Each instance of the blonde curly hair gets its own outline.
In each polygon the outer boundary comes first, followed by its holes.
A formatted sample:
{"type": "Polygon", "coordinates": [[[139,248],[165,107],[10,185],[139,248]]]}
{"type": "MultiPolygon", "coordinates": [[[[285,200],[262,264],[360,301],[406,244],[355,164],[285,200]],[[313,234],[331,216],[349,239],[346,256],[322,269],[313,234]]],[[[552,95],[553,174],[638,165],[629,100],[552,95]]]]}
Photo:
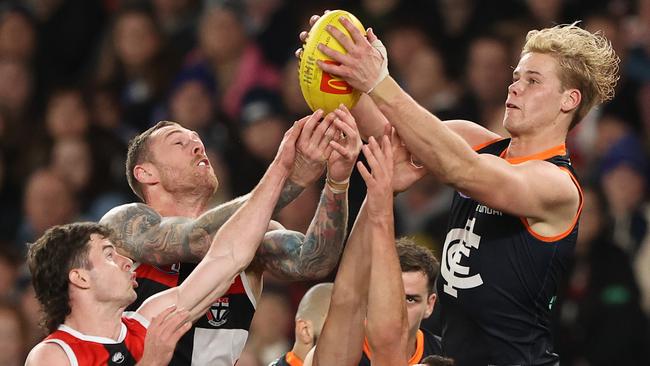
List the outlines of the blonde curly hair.
{"type": "Polygon", "coordinates": [[[525,44],[522,49],[522,55],[531,52],[551,55],[557,59],[560,69],[559,77],[564,89],[575,88],[581,92],[582,100],[575,113],[569,129],[573,128],[576,124],[582,120],[592,107],[613,98],[616,84],[619,78],[618,72],[620,60],[613,49],[610,41],[605,38],[600,31],[592,33],[577,26],[577,22],[528,32],[525,44]]]}

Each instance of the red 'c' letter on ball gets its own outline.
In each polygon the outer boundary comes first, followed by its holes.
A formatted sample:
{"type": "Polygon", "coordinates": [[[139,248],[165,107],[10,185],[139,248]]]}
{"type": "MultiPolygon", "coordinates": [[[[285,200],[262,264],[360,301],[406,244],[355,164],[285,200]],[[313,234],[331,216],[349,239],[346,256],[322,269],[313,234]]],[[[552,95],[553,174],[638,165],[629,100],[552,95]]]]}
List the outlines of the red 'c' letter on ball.
{"type": "MultiPolygon", "coordinates": [[[[352,93],[353,89],[348,83],[343,80],[324,71],[322,71],[322,76],[320,86],[320,90],[326,93],[335,94],[348,94],[352,93]]],[[[340,65],[336,62],[331,60],[324,60],[325,63],[329,64],[340,65]]]]}

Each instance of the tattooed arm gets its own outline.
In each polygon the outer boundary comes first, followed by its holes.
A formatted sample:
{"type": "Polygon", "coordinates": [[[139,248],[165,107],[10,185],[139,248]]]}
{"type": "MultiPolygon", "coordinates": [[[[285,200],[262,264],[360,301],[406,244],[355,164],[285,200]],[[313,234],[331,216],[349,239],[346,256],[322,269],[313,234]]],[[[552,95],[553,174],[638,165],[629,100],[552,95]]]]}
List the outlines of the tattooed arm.
{"type": "MultiPolygon", "coordinates": [[[[113,228],[115,243],[121,253],[138,262],[159,265],[164,265],[179,262],[199,262],[208,250],[212,238],[219,229],[249,198],[248,194],[214,208],[195,219],[183,217],[163,217],[152,208],[143,203],[133,203],[119,206],[109,211],[99,222],[113,228]]],[[[278,210],[299,195],[303,188],[291,182],[287,182],[283,187],[279,201],[275,209],[278,210]]]]}
{"type": "Polygon", "coordinates": [[[328,178],[315,215],[305,235],[285,230],[272,231],[267,233],[254,262],[254,268],[268,271],[277,277],[289,280],[319,279],[325,276],[333,270],[337,263],[342,251],[347,227],[348,211],[347,192],[348,182],[362,145],[354,118],[344,105],[325,117],[324,122],[329,121],[335,128],[336,136],[346,136],[342,138],[336,138],[328,143],[332,150],[328,162],[328,178]]]}
{"type": "Polygon", "coordinates": [[[347,203],[347,192],[334,194],[327,186],[323,190],[316,213],[308,229],[306,234],[282,229],[267,232],[252,264],[252,268],[268,271],[276,277],[287,280],[296,280],[319,279],[329,274],[336,265],[343,248],[347,225],[348,208],[347,203]]]}
{"type": "MultiPolygon", "coordinates": [[[[209,210],[196,219],[181,217],[163,217],[146,204],[136,203],[119,206],[108,212],[99,222],[112,228],[115,234],[115,241],[121,253],[138,262],[159,265],[171,264],[177,262],[199,262],[208,250],[212,238],[218,230],[249,198],[251,194],[247,194],[209,210]]],[[[324,165],[323,152],[317,148],[308,149],[309,142],[301,132],[300,139],[296,145],[297,149],[291,176],[286,180],[275,208],[275,212],[279,211],[298,196],[306,186],[316,181],[322,174],[324,165]]],[[[298,121],[300,125],[311,126],[310,136],[319,141],[325,135],[325,128],[314,128],[323,112],[317,112],[298,121]]]]}

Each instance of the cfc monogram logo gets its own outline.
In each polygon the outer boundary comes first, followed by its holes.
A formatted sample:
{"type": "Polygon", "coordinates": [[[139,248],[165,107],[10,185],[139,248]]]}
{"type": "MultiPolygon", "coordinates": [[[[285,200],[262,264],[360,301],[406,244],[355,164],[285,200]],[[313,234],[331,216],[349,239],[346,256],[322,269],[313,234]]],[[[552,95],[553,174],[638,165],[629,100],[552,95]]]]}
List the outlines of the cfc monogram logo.
{"type": "Polygon", "coordinates": [[[474,233],[474,229],[475,219],[468,219],[465,228],[458,228],[450,230],[446,237],[443,250],[441,272],[443,277],[446,282],[443,286],[444,292],[454,297],[457,297],[457,289],[468,289],[480,286],[483,282],[480,274],[470,275],[470,268],[460,264],[462,257],[469,257],[471,253],[471,248],[478,249],[480,244],[481,236],[474,233]]]}
{"type": "MultiPolygon", "coordinates": [[[[320,90],[327,93],[334,94],[348,94],[352,93],[353,89],[348,83],[343,80],[324,71],[323,70],[320,86],[320,90]]],[[[336,62],[329,60],[325,60],[324,63],[338,65],[340,64],[336,62]]]]}

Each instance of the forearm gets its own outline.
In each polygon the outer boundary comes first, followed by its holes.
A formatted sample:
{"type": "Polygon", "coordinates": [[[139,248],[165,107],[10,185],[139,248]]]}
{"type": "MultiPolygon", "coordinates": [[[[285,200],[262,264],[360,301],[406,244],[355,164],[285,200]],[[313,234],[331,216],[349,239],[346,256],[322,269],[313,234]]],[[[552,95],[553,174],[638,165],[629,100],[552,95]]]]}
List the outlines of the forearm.
{"type": "Polygon", "coordinates": [[[368,280],[370,269],[369,243],[367,242],[365,233],[367,216],[364,203],[360,211],[349,238],[340,263],[333,289],[328,316],[320,336],[315,356],[318,365],[357,365],[361,356],[364,336],[364,322],[366,314],[368,287],[368,280]],[[345,327],[346,332],[339,332],[345,327]]]}
{"type": "Polygon", "coordinates": [[[250,197],[222,227],[215,236],[205,257],[197,267],[179,287],[178,298],[179,307],[187,309],[193,317],[202,313],[214,299],[225,292],[234,278],[250,264],[269,224],[273,210],[287,176],[287,172],[272,163],[267,172],[255,189],[251,193],[250,197]]]}
{"type": "MultiPolygon", "coordinates": [[[[219,228],[242,206],[249,200],[251,193],[245,195],[222,204],[208,211],[195,220],[191,225],[193,230],[201,229],[210,235],[214,235],[219,228]]],[[[302,193],[305,188],[288,179],[286,179],[279,196],[277,203],[274,208],[274,213],[278,212],[302,193]]],[[[208,247],[205,247],[205,252],[207,252],[208,247]]]]}
{"type": "Polygon", "coordinates": [[[351,111],[356,121],[361,136],[363,140],[367,141],[368,137],[373,136],[376,138],[384,134],[385,125],[389,123],[385,116],[381,112],[372,99],[368,95],[364,93],[351,111]]]}
{"type": "Polygon", "coordinates": [[[381,111],[395,128],[410,152],[415,156],[442,182],[454,184],[463,178],[468,172],[476,161],[478,156],[465,141],[462,137],[452,131],[438,118],[423,108],[405,92],[400,87],[391,77],[386,77],[373,91],[370,95],[381,111]]]}
{"type": "Polygon", "coordinates": [[[407,320],[405,302],[395,300],[405,298],[400,265],[395,246],[392,210],[383,217],[372,217],[369,221],[370,240],[373,244],[370,253],[372,264],[370,272],[370,283],[368,293],[367,326],[368,341],[375,355],[375,359],[390,360],[396,364],[406,359],[405,346],[407,327],[407,320]]]}
{"type": "Polygon", "coordinates": [[[304,236],[285,230],[281,230],[268,233],[258,251],[256,258],[256,264],[277,277],[287,280],[302,280],[319,279],[329,274],[337,264],[343,247],[346,232],[348,212],[347,193],[334,194],[326,187],[321,194],[321,198],[314,217],[307,231],[304,236]]]}

